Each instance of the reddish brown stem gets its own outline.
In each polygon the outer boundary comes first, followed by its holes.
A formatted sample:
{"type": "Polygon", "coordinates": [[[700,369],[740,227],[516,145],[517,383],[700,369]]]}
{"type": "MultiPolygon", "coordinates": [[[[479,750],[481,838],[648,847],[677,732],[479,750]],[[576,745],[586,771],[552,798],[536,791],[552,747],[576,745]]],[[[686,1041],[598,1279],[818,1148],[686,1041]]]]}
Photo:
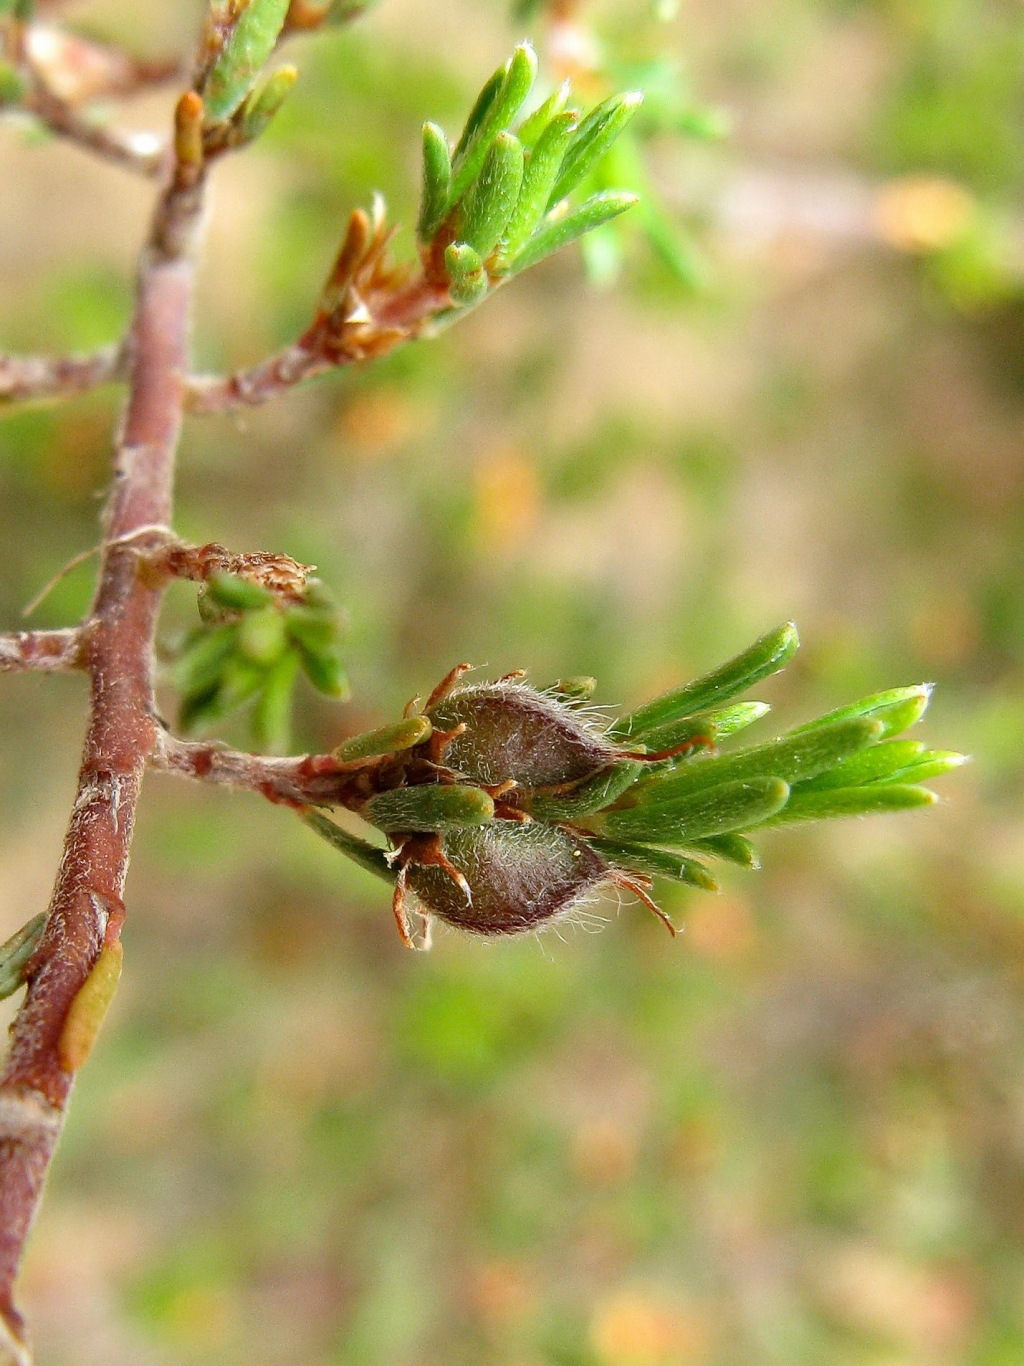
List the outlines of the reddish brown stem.
{"type": "Polygon", "coordinates": [[[201,742],[187,742],[161,731],[151,758],[152,767],[189,778],[255,792],[271,800],[295,806],[337,803],[345,776],[364,766],[358,762],[346,764],[334,760],[328,755],[274,757],[259,755],[201,742]]]}
{"type": "Polygon", "coordinates": [[[52,92],[41,80],[36,78],[24,106],[56,135],[104,159],[143,176],[152,177],[158,176],[166,163],[166,152],[158,147],[140,146],[138,140],[81,114],[75,107],[52,92]]]}
{"type": "Polygon", "coordinates": [[[185,192],[172,185],[159,202],[149,246],[143,254],[127,350],[128,404],[115,455],[115,481],[107,513],[98,589],[90,621],[83,630],[83,657],[91,682],[91,710],[77,792],[43,940],[30,966],[27,995],[13,1027],[10,1052],[0,1082],[0,1325],[11,1358],[28,1361],[23,1322],[13,1302],[14,1282],[73,1085],[73,1076],[61,1064],[61,1038],[70,1009],[106,941],[116,937],[120,925],[122,893],[141,778],[157,737],[152,700],[153,641],[165,578],[153,574],[140,550],[141,530],[169,522],[174,464],[181,420],[193,275],[190,247],[200,208],[198,187],[185,192]]]}
{"type": "Polygon", "coordinates": [[[109,346],[91,354],[51,357],[0,355],[0,404],[36,399],[64,396],[94,388],[123,377],[122,349],[118,346],[109,346]]]}
{"type": "Polygon", "coordinates": [[[297,341],[255,366],[224,377],[200,376],[190,379],[187,402],[189,411],[197,413],[226,412],[238,407],[259,405],[309,379],[360,360],[378,357],[405,341],[414,340],[435,315],[451,306],[446,286],[419,278],[362,315],[338,322],[333,319],[320,319],[297,341]]]}
{"type": "Polygon", "coordinates": [[[86,667],[83,655],[84,633],[81,628],[62,630],[17,632],[0,634],[0,672],[30,671],[63,672],[86,667]]]}

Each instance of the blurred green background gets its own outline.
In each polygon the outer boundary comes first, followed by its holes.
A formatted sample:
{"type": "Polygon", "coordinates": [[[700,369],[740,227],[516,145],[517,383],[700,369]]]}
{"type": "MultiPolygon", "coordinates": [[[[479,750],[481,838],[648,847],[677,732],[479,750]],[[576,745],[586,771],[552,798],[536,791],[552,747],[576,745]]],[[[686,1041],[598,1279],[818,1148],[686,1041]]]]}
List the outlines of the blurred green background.
{"type": "MultiPolygon", "coordinates": [[[[444,933],[426,958],[400,948],[384,890],[280,811],[247,796],[149,780],[130,880],[126,975],[109,1024],[81,1083],[27,1263],[22,1295],[46,1366],[821,1366],[1017,1366],[1024,1358],[1024,845],[1020,826],[1024,733],[1024,85],[1024,16],[1016,0],[692,0],[677,7],[608,0],[582,13],[619,63],[674,57],[689,98],[726,114],[732,132],[719,144],[653,129],[643,156],[677,240],[659,253],[634,228],[617,286],[591,289],[571,252],[535,270],[448,334],[239,417],[189,422],[181,460],[179,529],[188,537],[313,560],[347,606],[354,701],[342,707],[302,694],[297,745],[320,748],[391,717],[459,660],[549,677],[595,673],[601,702],[629,704],[713,664],[790,615],[806,640],[796,664],[762,690],[782,726],[885,685],[938,681],[924,739],[974,754],[933,812],[765,838],[763,874],[726,873],[720,898],[663,888],[662,900],[687,931],[673,942],[642,909],[609,905],[607,929],[488,944],[444,933]]],[[[217,171],[195,343],[207,368],[250,363],[301,328],[351,208],[379,187],[406,225],[415,210],[419,124],[429,116],[454,131],[483,78],[527,29],[550,64],[560,36],[493,0],[386,0],[360,25],[293,45],[303,76],[292,103],[261,147],[217,171]]],[[[116,171],[6,125],[0,203],[0,322],[5,350],[58,350],[103,344],[123,329],[149,192],[116,171]]],[[[111,391],[6,417],[0,425],[3,624],[73,554],[94,544],[118,395],[111,391]]],[[[0,937],[45,905],[72,790],[85,706],[81,679],[5,677],[0,732],[0,937]]],[[[187,43],[197,7],[109,1],[67,8],[70,18],[153,53],[187,43]]],[[[34,618],[42,626],[74,621],[90,600],[92,566],[63,579],[34,618]]],[[[194,593],[178,588],[164,618],[168,647],[195,621],[194,593]]],[[[126,109],[128,123],[165,127],[167,97],[126,109]]]]}

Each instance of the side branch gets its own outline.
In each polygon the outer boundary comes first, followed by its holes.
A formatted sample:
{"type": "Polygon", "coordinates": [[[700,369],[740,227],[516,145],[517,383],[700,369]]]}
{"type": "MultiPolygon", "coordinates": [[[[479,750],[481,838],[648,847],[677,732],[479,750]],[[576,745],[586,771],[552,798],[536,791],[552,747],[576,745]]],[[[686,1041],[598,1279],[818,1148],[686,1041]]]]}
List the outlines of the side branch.
{"type": "Polygon", "coordinates": [[[90,354],[74,355],[64,357],[18,356],[0,354],[0,405],[30,400],[70,396],[123,378],[124,361],[121,345],[112,345],[90,354]]]}
{"type": "Polygon", "coordinates": [[[147,178],[158,176],[167,161],[163,148],[151,146],[152,140],[148,134],[133,135],[121,133],[104,124],[91,120],[37,81],[25,102],[25,108],[54,134],[104,159],[147,178]]]}
{"type": "Polygon", "coordinates": [[[346,789],[360,769],[367,767],[370,761],[341,762],[328,755],[275,757],[249,753],[200,742],[188,742],[161,731],[150,761],[153,768],[191,779],[254,792],[272,801],[295,806],[344,804],[346,789]]]}
{"type": "Polygon", "coordinates": [[[15,632],[0,634],[0,672],[34,671],[45,672],[66,672],[84,668],[84,633],[82,627],[63,630],[15,632]]]}

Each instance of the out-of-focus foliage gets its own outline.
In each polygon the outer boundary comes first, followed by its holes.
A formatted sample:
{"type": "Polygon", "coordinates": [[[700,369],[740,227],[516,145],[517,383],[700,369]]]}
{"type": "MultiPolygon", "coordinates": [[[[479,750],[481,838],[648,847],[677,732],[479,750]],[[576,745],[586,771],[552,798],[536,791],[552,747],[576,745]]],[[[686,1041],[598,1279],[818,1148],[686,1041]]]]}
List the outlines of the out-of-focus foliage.
{"type": "MultiPolygon", "coordinates": [[[[455,331],[244,417],[188,424],[179,491],[183,534],[312,561],[348,609],[353,702],[342,706],[306,691],[300,745],[325,749],[386,719],[463,657],[497,672],[526,665],[539,683],[576,671],[601,678],[600,700],[628,707],[709,666],[782,617],[799,619],[806,649],[766,694],[782,724],[906,677],[940,683],[921,737],[974,753],[945,806],[925,816],[767,835],[762,877],[728,876],[717,899],[681,888],[664,899],[685,932],[674,944],[649,917],[613,914],[604,933],[489,945],[444,935],[428,959],[400,949],[380,884],[337,858],[287,814],[249,798],[152,779],[143,805],[121,995],[79,1090],[27,1271],[26,1298],[47,1363],[401,1366],[1014,1366],[1024,1355],[1024,910],[1020,795],[1024,764],[1024,300],[1021,296],[1020,8],[1010,0],[682,5],[676,21],[646,25],[634,0],[610,0],[593,11],[604,45],[621,60],[679,59],[701,104],[729,111],[733,131],[724,147],[650,139],[643,155],[666,212],[698,228],[710,286],[684,309],[677,280],[638,242],[619,291],[593,296],[568,255],[528,273],[455,331]],[[955,273],[951,221],[995,245],[955,273]]],[[[257,149],[219,171],[197,338],[204,367],[247,363],[303,326],[349,210],[380,187],[412,244],[422,119],[454,127],[478,83],[515,41],[506,6],[385,0],[365,21],[289,47],[301,81],[257,149]]],[[[4,346],[55,350],[104,343],[123,322],[146,195],[109,170],[5,128],[0,234],[4,346]]],[[[94,534],[116,403],[103,395],[6,418],[0,428],[4,620],[94,534]]],[[[2,683],[3,938],[46,902],[76,763],[79,679],[10,678],[2,683]]],[[[185,7],[108,2],[73,14],[154,48],[185,7]]],[[[37,621],[62,625],[88,602],[86,566],[55,588],[37,621]]],[[[168,642],[192,626],[195,596],[183,587],[166,616],[168,642]]]]}

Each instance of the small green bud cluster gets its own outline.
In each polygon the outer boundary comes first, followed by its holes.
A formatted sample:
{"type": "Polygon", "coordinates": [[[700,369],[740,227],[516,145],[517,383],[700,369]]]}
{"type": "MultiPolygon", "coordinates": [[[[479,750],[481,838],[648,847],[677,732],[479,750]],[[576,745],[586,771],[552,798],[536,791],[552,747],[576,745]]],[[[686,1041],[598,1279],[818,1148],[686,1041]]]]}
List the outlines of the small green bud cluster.
{"type": "Polygon", "coordinates": [[[435,123],[424,125],[422,191],[417,233],[427,259],[442,268],[454,304],[465,307],[478,301],[497,280],[519,272],[624,212],[636,202],[636,195],[614,190],[601,191],[573,209],[566,204],[568,196],[584,182],[624,129],[643,100],[637,91],[611,96],[584,117],[566,106],[570,92],[566,84],[512,129],[535,82],[537,63],[531,46],[522,43],[482,88],[455,148],[435,123]]]}
{"type": "Polygon", "coordinates": [[[204,584],[197,603],[203,622],[186,640],[174,664],[173,677],[180,696],[179,723],[184,731],[203,729],[251,703],[254,739],[262,749],[277,751],[286,748],[289,734],[292,692],[301,670],[317,690],[338,699],[348,696],[348,683],[342,664],[339,641],[343,623],[336,604],[320,581],[308,580],[301,595],[276,593],[262,584],[235,574],[216,573],[204,584]]]}
{"type": "Polygon", "coordinates": [[[337,757],[355,759],[380,753],[388,775],[381,788],[351,805],[388,836],[396,851],[390,855],[354,839],[317,812],[307,817],[314,828],[368,868],[397,880],[395,912],[407,943],[406,887],[414,893],[424,914],[484,934],[516,933],[559,920],[607,885],[623,886],[645,899],[651,879],[666,878],[705,890],[718,889],[708,858],[756,869],[760,864],[749,833],[781,824],[910,809],[937,800],[922,783],[963,763],[962,755],[901,738],[926,710],[931,688],[922,685],[875,694],[758,745],[719,753],[719,744],[769,712],[765,703],[736,701],[736,695],[782,668],[799,645],[795,628],[787,622],[720,668],[609,723],[585,707],[594,680],[571,678],[540,692],[512,675],[496,682],[458,686],[459,669],[431,696],[423,715],[348,742],[337,757]]]}

